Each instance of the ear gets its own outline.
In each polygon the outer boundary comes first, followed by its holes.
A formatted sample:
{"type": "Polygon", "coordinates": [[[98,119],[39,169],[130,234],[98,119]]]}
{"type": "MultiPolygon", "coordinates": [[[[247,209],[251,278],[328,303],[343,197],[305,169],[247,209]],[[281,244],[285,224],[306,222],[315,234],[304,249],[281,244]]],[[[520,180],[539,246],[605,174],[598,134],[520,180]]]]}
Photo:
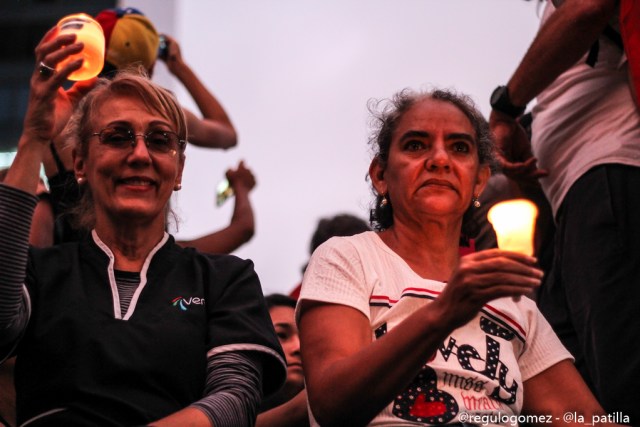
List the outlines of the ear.
{"type": "Polygon", "coordinates": [[[183,172],[186,156],[184,154],[180,155],[179,153],[180,158],[179,159],[178,167],[178,171],[174,184],[174,188],[181,188],[181,184],[182,180],[183,172]]]}
{"type": "Polygon", "coordinates": [[[480,168],[474,189],[473,195],[476,197],[480,195],[483,191],[486,186],[491,175],[491,171],[489,165],[481,165],[480,168]]]}
{"type": "Polygon", "coordinates": [[[74,171],[76,178],[81,178],[79,177],[86,178],[86,165],[83,157],[80,156],[75,148],[72,151],[72,159],[73,163],[74,171]]]}
{"type": "Polygon", "coordinates": [[[379,195],[384,195],[388,191],[386,182],[384,178],[385,169],[379,157],[377,155],[371,162],[369,169],[369,176],[371,180],[373,186],[376,191],[379,195]]]}

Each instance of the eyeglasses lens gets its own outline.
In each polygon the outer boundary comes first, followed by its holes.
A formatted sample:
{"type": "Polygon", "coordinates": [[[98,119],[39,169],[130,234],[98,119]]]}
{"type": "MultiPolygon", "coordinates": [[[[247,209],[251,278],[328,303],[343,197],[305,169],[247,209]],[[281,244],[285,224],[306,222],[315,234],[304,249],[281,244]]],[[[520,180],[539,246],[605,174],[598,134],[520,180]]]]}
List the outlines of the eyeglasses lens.
{"type": "Polygon", "coordinates": [[[142,136],[149,152],[160,154],[165,154],[170,153],[175,154],[180,147],[180,141],[178,135],[170,131],[154,130],[142,135],[136,135],[130,129],[122,128],[105,128],[98,135],[101,143],[112,148],[119,149],[126,149],[135,146],[136,142],[137,136],[142,136]]]}

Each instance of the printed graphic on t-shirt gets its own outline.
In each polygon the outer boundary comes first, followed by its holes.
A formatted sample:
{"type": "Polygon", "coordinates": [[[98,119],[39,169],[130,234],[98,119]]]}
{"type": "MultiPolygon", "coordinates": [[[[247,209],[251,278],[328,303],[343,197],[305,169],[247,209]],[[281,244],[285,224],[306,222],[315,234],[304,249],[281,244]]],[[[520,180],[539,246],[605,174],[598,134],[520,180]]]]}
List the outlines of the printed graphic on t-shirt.
{"type": "MultiPolygon", "coordinates": [[[[518,391],[521,387],[519,373],[515,377],[509,368],[518,369],[510,342],[516,339],[524,341],[520,331],[486,311],[466,326],[467,335],[459,330],[455,331],[442,343],[434,356],[423,367],[407,388],[397,395],[392,406],[392,415],[405,420],[435,425],[445,424],[455,419],[460,412],[474,413],[512,412],[510,406],[516,402],[518,391]],[[469,327],[475,332],[469,336],[469,327]],[[474,335],[473,340],[467,338],[474,335]]],[[[388,325],[384,323],[375,329],[376,338],[382,337],[387,331],[388,325]]]]}
{"type": "Polygon", "coordinates": [[[393,414],[400,418],[412,421],[423,422],[430,424],[443,424],[451,420],[457,415],[459,408],[455,398],[450,394],[438,389],[437,384],[437,377],[435,371],[427,365],[425,365],[409,387],[394,400],[393,410],[393,414]]]}

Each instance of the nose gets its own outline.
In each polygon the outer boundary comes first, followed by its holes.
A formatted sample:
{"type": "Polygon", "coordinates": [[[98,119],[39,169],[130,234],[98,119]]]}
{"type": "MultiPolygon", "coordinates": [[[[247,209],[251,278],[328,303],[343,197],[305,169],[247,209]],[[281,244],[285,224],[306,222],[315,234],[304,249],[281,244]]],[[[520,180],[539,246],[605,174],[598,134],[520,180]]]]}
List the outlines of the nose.
{"type": "Polygon", "coordinates": [[[449,171],[450,167],[450,158],[449,154],[446,149],[444,143],[436,143],[429,152],[425,161],[425,168],[430,171],[435,171],[441,169],[445,171],[449,171]]]}
{"type": "Polygon", "coordinates": [[[297,334],[293,334],[290,338],[288,344],[288,350],[291,355],[299,356],[300,352],[300,342],[299,337],[297,334]]]}
{"type": "Polygon", "coordinates": [[[132,151],[128,158],[130,162],[134,162],[151,163],[151,156],[145,141],[144,135],[140,134],[135,134],[132,143],[132,151]]]}
{"type": "Polygon", "coordinates": [[[287,358],[293,358],[294,361],[300,359],[300,339],[297,334],[293,334],[285,340],[287,341],[283,341],[279,344],[282,344],[282,348],[286,354],[287,358]]]}

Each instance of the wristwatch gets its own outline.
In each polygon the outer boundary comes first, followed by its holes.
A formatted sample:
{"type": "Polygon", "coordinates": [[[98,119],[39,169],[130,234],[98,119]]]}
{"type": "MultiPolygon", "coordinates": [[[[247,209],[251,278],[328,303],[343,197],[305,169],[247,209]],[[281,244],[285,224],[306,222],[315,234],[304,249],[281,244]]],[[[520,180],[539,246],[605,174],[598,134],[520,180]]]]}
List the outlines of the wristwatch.
{"type": "Polygon", "coordinates": [[[526,106],[517,106],[513,104],[510,98],[507,86],[498,86],[493,92],[490,99],[490,103],[492,108],[497,111],[505,114],[515,119],[524,113],[526,106]]]}

